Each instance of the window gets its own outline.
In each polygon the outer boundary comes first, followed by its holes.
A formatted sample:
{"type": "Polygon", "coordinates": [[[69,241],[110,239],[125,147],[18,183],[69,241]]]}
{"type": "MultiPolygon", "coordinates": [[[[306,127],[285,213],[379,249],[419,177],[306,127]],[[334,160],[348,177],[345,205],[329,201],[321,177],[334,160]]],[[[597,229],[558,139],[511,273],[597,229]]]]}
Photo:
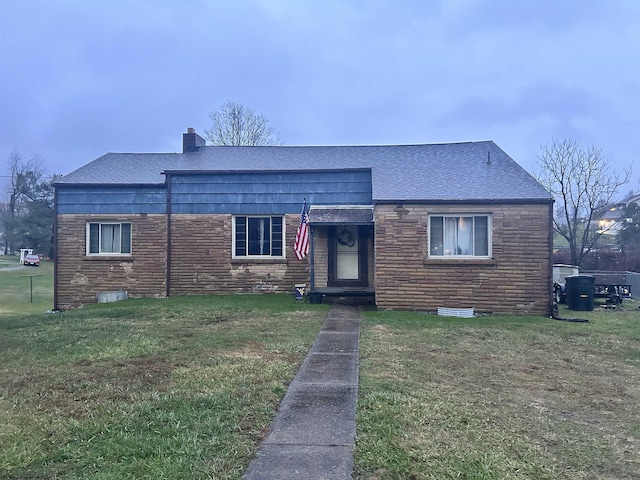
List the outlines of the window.
{"type": "Polygon", "coordinates": [[[236,216],[234,219],[234,257],[256,256],[277,257],[283,257],[283,217],[279,216],[257,216],[253,217],[245,216],[236,216]]]}
{"type": "Polygon", "coordinates": [[[131,254],[131,223],[89,223],[87,230],[87,253],[91,255],[98,254],[131,254]]]}
{"type": "Polygon", "coordinates": [[[452,216],[430,216],[429,243],[429,256],[440,257],[464,256],[469,257],[490,257],[490,215],[480,215],[452,216]]]}

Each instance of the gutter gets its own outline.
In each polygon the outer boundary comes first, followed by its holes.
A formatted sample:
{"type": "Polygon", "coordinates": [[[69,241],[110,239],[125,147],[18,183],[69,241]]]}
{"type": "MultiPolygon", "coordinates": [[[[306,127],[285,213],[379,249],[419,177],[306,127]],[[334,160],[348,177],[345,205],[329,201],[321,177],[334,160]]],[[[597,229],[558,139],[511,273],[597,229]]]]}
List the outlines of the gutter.
{"type": "Polygon", "coordinates": [[[373,204],[418,204],[441,205],[463,205],[510,204],[554,204],[554,198],[544,198],[536,199],[530,198],[518,199],[512,198],[510,199],[399,199],[395,200],[391,199],[373,199],[373,204]]]}

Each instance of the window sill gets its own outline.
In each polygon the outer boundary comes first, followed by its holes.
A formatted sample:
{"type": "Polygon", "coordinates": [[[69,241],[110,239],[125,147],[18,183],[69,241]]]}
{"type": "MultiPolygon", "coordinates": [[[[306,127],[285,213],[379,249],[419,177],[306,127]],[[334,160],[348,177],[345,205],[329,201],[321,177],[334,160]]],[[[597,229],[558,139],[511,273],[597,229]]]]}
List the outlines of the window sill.
{"type": "Polygon", "coordinates": [[[424,264],[426,266],[495,266],[498,262],[493,258],[459,258],[459,259],[448,257],[450,258],[429,258],[425,259],[424,264]]]}
{"type": "Polygon", "coordinates": [[[87,255],[83,257],[83,261],[111,261],[109,262],[118,261],[129,261],[129,262],[133,261],[133,255],[87,255]]]}
{"type": "Polygon", "coordinates": [[[270,257],[266,258],[262,257],[239,257],[231,259],[231,264],[287,264],[287,259],[282,257],[270,257]]]}

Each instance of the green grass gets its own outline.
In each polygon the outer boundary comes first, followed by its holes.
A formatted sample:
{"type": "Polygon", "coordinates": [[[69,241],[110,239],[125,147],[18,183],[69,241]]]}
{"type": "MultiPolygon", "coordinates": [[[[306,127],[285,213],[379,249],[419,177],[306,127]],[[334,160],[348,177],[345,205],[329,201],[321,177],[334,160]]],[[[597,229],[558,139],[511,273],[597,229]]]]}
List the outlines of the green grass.
{"type": "Polygon", "coordinates": [[[20,266],[18,256],[4,256],[0,257],[0,315],[26,313],[43,313],[53,308],[53,262],[43,260],[40,267],[20,266]],[[33,275],[32,280],[32,294],[30,290],[30,280],[29,275],[33,275]]]}
{"type": "MultiPolygon", "coordinates": [[[[51,306],[52,264],[0,274],[0,479],[121,479],[240,478],[274,416],[276,408],[321,327],[328,307],[296,303],[291,296],[269,295],[175,297],[168,299],[144,299],[97,305],[62,313],[44,314],[51,306]],[[43,277],[34,277],[34,304],[28,303],[28,279],[20,275],[43,272],[43,277]]],[[[488,316],[466,320],[407,312],[364,312],[362,324],[359,397],[354,479],[592,479],[637,478],[640,470],[640,316],[637,302],[625,302],[623,311],[578,312],[589,324],[566,323],[540,317],[488,316]]],[[[579,314],[562,308],[561,314],[567,317],[579,314]]]]}
{"type": "Polygon", "coordinates": [[[328,307],[298,303],[290,295],[205,296],[131,300],[116,303],[95,305],[72,311],[47,315],[0,315],[0,479],[159,479],[240,478],[275,415],[276,408],[321,327],[328,307]]]}
{"type": "MultiPolygon", "coordinates": [[[[640,471],[640,315],[637,302],[625,302],[625,311],[578,312],[591,320],[587,324],[569,323],[538,317],[491,316],[468,319],[447,318],[410,312],[367,312],[362,325],[361,340],[360,386],[354,478],[403,479],[587,479],[638,478],[640,471]]],[[[560,314],[567,317],[577,315],[563,307],[560,314]]]]}

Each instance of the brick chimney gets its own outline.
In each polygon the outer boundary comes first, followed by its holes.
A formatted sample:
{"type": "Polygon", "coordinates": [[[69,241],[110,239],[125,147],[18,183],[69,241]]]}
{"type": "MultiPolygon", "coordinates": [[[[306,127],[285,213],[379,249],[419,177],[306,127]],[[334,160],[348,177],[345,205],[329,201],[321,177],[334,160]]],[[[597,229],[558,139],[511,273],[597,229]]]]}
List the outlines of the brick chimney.
{"type": "Polygon", "coordinates": [[[199,147],[206,145],[205,139],[196,133],[194,128],[189,127],[187,130],[187,133],[183,133],[183,153],[197,151],[199,147]]]}

